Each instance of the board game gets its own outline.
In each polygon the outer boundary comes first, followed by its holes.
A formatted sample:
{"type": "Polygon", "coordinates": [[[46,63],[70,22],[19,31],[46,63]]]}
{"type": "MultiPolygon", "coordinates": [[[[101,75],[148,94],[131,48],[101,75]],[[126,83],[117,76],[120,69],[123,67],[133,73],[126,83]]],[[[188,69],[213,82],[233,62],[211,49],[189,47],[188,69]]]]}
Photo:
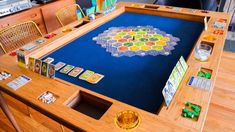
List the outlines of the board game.
{"type": "Polygon", "coordinates": [[[146,25],[148,26],[140,26],[118,27],[112,27],[92,39],[94,40],[103,47],[106,48],[106,51],[111,53],[113,57],[114,56],[118,57],[123,56],[127,56],[131,57],[137,55],[141,56],[150,55],[154,56],[161,55],[170,55],[172,50],[174,50],[174,47],[180,39],[164,32],[152,26],[146,25]]]}

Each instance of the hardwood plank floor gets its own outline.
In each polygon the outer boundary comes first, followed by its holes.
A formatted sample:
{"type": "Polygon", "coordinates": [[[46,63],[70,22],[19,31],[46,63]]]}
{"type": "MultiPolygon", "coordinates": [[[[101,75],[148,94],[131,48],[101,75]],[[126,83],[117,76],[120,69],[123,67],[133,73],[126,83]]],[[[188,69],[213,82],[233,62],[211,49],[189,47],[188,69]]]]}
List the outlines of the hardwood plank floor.
{"type": "Polygon", "coordinates": [[[218,76],[216,82],[212,97],[208,113],[204,128],[204,131],[209,132],[213,131],[214,132],[234,132],[235,130],[235,53],[224,52],[222,58],[221,62],[218,76]]]}
{"type": "MultiPolygon", "coordinates": [[[[216,83],[212,97],[207,117],[203,131],[208,132],[222,132],[220,131],[227,132],[235,132],[235,53],[223,52],[222,58],[218,75],[216,83]]],[[[38,112],[31,109],[31,113],[33,117],[33,119],[27,115],[27,109],[25,105],[5,95],[7,101],[10,106],[10,108],[23,131],[26,132],[33,131],[38,132],[57,131],[61,131],[60,126],[58,123],[42,115],[38,112]],[[15,106],[14,108],[11,106],[15,106]]],[[[0,132],[13,132],[15,131],[8,120],[5,116],[0,109],[0,132]]],[[[65,131],[72,131],[70,130],[65,128],[65,131]]]]}

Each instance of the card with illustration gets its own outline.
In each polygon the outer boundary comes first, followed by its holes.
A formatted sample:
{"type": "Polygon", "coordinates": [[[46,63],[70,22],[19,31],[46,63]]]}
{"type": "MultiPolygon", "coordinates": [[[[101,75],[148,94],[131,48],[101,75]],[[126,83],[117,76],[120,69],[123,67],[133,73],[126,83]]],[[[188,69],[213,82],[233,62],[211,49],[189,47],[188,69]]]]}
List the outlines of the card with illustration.
{"type": "Polygon", "coordinates": [[[62,72],[60,73],[66,74],[70,72],[70,71],[75,67],[71,65],[67,65],[59,71],[62,72]]]}
{"type": "Polygon", "coordinates": [[[167,89],[168,88],[164,88],[162,92],[165,102],[167,106],[168,107],[169,107],[172,99],[172,97],[169,93],[167,89]]]}
{"type": "Polygon", "coordinates": [[[53,58],[49,57],[44,60],[42,61],[48,63],[49,64],[53,62],[55,60],[53,58]]]}
{"type": "Polygon", "coordinates": [[[176,67],[174,67],[173,72],[174,77],[176,81],[175,80],[176,84],[177,89],[182,78],[181,77],[181,76],[176,67]]]}
{"type": "Polygon", "coordinates": [[[180,61],[178,61],[176,65],[177,69],[181,76],[181,78],[184,76],[185,72],[181,64],[180,65],[180,61]]]}
{"type": "Polygon", "coordinates": [[[73,77],[77,77],[80,73],[82,73],[84,69],[79,67],[75,67],[68,75],[73,77]]]}
{"type": "Polygon", "coordinates": [[[58,62],[55,66],[55,70],[58,71],[59,70],[66,65],[66,64],[62,62],[58,62]]]}
{"type": "Polygon", "coordinates": [[[54,78],[55,76],[55,65],[52,64],[48,64],[48,75],[47,73],[48,76],[46,77],[50,78],[54,78]]]}
{"type": "Polygon", "coordinates": [[[24,59],[26,59],[24,54],[23,51],[19,50],[16,51],[16,52],[18,64],[19,66],[25,68],[26,66],[26,60],[24,59]]]}
{"type": "Polygon", "coordinates": [[[41,69],[42,61],[39,59],[35,59],[34,72],[40,74],[41,74],[41,69]]]}
{"type": "Polygon", "coordinates": [[[32,71],[34,71],[34,69],[35,59],[31,57],[29,57],[28,64],[28,69],[32,71]]]}
{"type": "Polygon", "coordinates": [[[87,82],[94,84],[98,83],[104,76],[105,75],[103,75],[96,73],[94,74],[87,79],[87,82]]]}
{"type": "Polygon", "coordinates": [[[45,76],[46,77],[47,77],[48,65],[48,63],[44,62],[42,62],[41,69],[41,75],[45,76]]]}
{"type": "Polygon", "coordinates": [[[84,73],[79,76],[79,79],[83,80],[87,80],[88,78],[94,74],[94,72],[89,70],[86,70],[84,73]]]}
{"type": "Polygon", "coordinates": [[[180,62],[182,66],[185,71],[188,69],[188,65],[182,55],[180,58],[180,62]]]}

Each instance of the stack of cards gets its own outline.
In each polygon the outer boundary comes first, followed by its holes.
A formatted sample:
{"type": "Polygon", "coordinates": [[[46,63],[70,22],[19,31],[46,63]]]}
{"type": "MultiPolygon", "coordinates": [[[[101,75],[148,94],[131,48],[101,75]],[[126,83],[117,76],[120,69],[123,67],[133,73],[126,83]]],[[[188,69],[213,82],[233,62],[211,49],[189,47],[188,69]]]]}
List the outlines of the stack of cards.
{"type": "Polygon", "coordinates": [[[79,76],[79,79],[84,80],[90,83],[95,84],[99,82],[99,81],[105,76],[97,73],[92,72],[94,71],[86,70],[84,73],[79,76]]]}
{"type": "Polygon", "coordinates": [[[14,90],[16,90],[26,84],[30,81],[31,81],[31,78],[28,77],[24,75],[23,75],[21,76],[20,76],[7,84],[7,86],[8,86],[14,90]]]}
{"type": "Polygon", "coordinates": [[[189,86],[201,89],[208,91],[210,90],[212,84],[211,80],[206,79],[199,77],[191,76],[188,82],[188,84],[189,86]]]}
{"type": "Polygon", "coordinates": [[[54,61],[54,59],[49,57],[43,61],[39,59],[35,59],[31,57],[29,57],[28,65],[28,69],[35,72],[36,73],[37,73],[49,78],[54,78],[55,76],[55,67],[53,64],[49,64],[54,61]]]}
{"type": "Polygon", "coordinates": [[[42,61],[47,63],[50,64],[55,60],[53,58],[49,57],[44,60],[42,61]]]}
{"type": "Polygon", "coordinates": [[[59,70],[66,65],[66,64],[62,62],[58,62],[55,66],[55,70],[58,71],[59,70]]]}
{"type": "Polygon", "coordinates": [[[84,69],[79,67],[75,67],[68,75],[74,77],[76,77],[83,72],[84,69]]]}
{"type": "Polygon", "coordinates": [[[64,74],[68,74],[70,71],[74,69],[74,66],[70,65],[66,65],[65,67],[60,70],[60,72],[64,74]]]}
{"type": "Polygon", "coordinates": [[[176,65],[172,71],[172,73],[171,73],[169,78],[166,83],[165,87],[163,89],[162,93],[164,97],[167,107],[169,107],[170,103],[174,96],[187,70],[188,66],[186,62],[182,56],[181,56],[179,60],[176,65]]]}
{"type": "Polygon", "coordinates": [[[3,71],[1,72],[0,73],[0,82],[1,80],[5,80],[10,77],[11,77],[11,74],[7,72],[3,71]]]}
{"type": "Polygon", "coordinates": [[[26,62],[24,52],[21,50],[17,50],[16,52],[18,64],[19,66],[25,68],[26,66],[26,62]]]}
{"type": "Polygon", "coordinates": [[[83,80],[87,81],[86,80],[94,74],[96,74],[92,71],[88,70],[87,69],[84,73],[79,76],[79,79],[83,80]]]}

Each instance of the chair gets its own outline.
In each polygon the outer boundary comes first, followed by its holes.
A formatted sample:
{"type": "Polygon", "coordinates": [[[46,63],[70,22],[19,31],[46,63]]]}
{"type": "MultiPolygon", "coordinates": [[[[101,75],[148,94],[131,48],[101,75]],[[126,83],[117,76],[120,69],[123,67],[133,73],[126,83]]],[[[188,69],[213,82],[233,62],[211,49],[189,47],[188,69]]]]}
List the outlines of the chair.
{"type": "Polygon", "coordinates": [[[96,12],[99,11],[99,10],[96,0],[76,0],[76,2],[79,6],[80,5],[81,8],[86,16],[88,16],[88,15],[96,12]]]}
{"type": "Polygon", "coordinates": [[[42,37],[42,34],[40,30],[36,24],[32,21],[27,21],[29,22],[26,22],[11,26],[4,29],[0,31],[0,45],[2,49],[3,49],[5,53],[7,53],[11,51],[15,50],[20,47],[40,37],[42,37]]]}
{"type": "Polygon", "coordinates": [[[62,27],[63,26],[67,25],[69,24],[84,17],[85,15],[81,8],[78,4],[71,4],[73,5],[69,5],[60,9],[56,12],[56,16],[62,27]]]}

